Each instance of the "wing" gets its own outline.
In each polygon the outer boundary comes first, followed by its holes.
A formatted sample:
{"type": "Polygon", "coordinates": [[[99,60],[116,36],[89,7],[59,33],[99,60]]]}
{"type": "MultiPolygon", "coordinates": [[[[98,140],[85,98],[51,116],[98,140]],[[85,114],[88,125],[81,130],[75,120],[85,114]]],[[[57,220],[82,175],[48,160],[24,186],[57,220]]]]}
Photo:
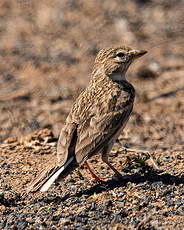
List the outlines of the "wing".
{"type": "Polygon", "coordinates": [[[75,148],[77,137],[77,124],[71,121],[70,117],[70,113],[66,121],[66,125],[64,127],[61,131],[57,146],[57,157],[59,166],[63,166],[66,162],[68,158],[74,156],[75,152],[75,148]]]}
{"type": "Polygon", "coordinates": [[[134,104],[130,104],[125,107],[119,111],[115,112],[110,112],[101,116],[96,114],[79,126],[78,127],[78,138],[77,140],[75,149],[76,159],[78,163],[81,163],[91,156],[99,152],[106,143],[121,129],[125,126],[128,120],[134,104]]]}

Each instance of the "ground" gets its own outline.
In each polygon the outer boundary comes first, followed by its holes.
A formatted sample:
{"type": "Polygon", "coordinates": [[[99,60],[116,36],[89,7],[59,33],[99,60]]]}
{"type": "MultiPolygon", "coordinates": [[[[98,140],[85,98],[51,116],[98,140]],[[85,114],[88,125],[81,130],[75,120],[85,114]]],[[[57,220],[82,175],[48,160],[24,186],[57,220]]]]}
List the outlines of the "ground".
{"type": "Polygon", "coordinates": [[[184,16],[183,11],[184,1],[132,0],[97,1],[71,0],[37,1],[3,0],[0,3],[0,114],[0,229],[7,229],[180,229],[184,229],[184,176],[183,172],[184,158],[184,69],[183,61],[184,55],[183,37],[184,33],[184,16]],[[122,172],[124,179],[118,182],[112,172],[101,160],[99,156],[93,158],[89,161],[98,175],[109,178],[106,183],[91,183],[89,174],[83,165],[66,178],[62,183],[55,183],[47,193],[26,194],[26,189],[31,181],[46,167],[56,159],[56,146],[59,133],[64,124],[67,115],[75,99],[88,83],[93,66],[94,59],[99,49],[105,47],[123,45],[148,50],[148,54],[139,60],[130,68],[127,77],[136,89],[136,98],[133,113],[124,131],[116,142],[110,155],[110,160],[117,169],[122,172]],[[155,169],[150,159],[146,160],[144,150],[149,150],[160,169],[155,169]],[[134,152],[126,152],[124,147],[138,150],[134,152]]]}

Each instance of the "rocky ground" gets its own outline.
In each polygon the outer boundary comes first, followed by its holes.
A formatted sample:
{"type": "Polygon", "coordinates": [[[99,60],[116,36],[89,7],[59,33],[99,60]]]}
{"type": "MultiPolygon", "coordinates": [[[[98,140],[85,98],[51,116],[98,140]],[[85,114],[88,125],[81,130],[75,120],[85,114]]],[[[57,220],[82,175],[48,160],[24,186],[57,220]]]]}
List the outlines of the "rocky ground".
{"type": "Polygon", "coordinates": [[[127,1],[122,0],[106,1],[62,0],[46,1],[39,1],[1,0],[0,8],[0,114],[0,229],[178,229],[184,229],[184,176],[183,172],[184,164],[184,52],[183,39],[184,31],[183,16],[184,1],[166,0],[145,1],[141,0],[127,1]],[[125,180],[117,181],[112,172],[98,157],[93,157],[90,161],[98,175],[109,178],[107,182],[101,183],[91,183],[89,174],[83,165],[64,180],[61,184],[55,183],[47,193],[26,194],[26,189],[29,183],[38,175],[40,170],[46,167],[55,159],[57,139],[66,117],[75,99],[88,83],[95,56],[100,48],[125,44],[138,49],[147,49],[148,53],[130,68],[128,79],[134,86],[136,90],[136,98],[134,110],[125,130],[115,144],[110,156],[110,160],[123,174],[125,180]],[[143,150],[149,150],[160,169],[155,169],[143,150]],[[134,152],[125,152],[124,147],[138,150],[134,152]]]}

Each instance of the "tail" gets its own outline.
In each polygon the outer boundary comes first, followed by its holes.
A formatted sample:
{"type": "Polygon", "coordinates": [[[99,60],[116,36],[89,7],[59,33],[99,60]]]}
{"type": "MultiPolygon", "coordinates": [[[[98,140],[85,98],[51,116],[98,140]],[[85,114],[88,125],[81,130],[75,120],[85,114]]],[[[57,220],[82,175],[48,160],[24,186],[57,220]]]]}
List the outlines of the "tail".
{"type": "MultiPolygon", "coordinates": [[[[70,157],[72,158],[69,158],[67,162],[66,162],[64,166],[60,167],[61,166],[52,166],[43,171],[39,177],[34,181],[32,183],[28,188],[27,190],[28,194],[30,192],[35,192],[39,190],[42,192],[46,192],[54,182],[55,181],[57,180],[60,175],[68,166],[73,161],[74,157],[70,157]]],[[[73,168],[72,166],[71,170],[66,170],[69,172],[65,173],[64,178],[70,172],[74,169],[73,168]]]]}

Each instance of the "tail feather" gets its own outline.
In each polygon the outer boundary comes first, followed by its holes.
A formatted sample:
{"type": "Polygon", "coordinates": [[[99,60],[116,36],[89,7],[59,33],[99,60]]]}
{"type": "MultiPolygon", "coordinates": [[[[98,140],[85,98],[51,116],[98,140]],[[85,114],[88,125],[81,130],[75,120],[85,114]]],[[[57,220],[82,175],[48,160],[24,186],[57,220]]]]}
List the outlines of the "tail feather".
{"type": "Polygon", "coordinates": [[[71,163],[74,158],[72,156],[66,163],[66,164],[57,170],[46,182],[46,183],[43,184],[40,189],[41,192],[46,192],[53,183],[55,181],[56,181],[59,176],[64,170],[64,168],[65,170],[67,166],[71,163]]]}
{"type": "Polygon", "coordinates": [[[60,167],[55,165],[48,168],[42,172],[38,178],[28,187],[27,192],[35,192],[39,190],[42,192],[43,192],[47,191],[54,182],[55,181],[56,181],[63,171],[67,168],[69,164],[73,161],[74,157],[70,157],[72,158],[69,158],[67,162],[66,162],[64,166],[60,167]]]}

